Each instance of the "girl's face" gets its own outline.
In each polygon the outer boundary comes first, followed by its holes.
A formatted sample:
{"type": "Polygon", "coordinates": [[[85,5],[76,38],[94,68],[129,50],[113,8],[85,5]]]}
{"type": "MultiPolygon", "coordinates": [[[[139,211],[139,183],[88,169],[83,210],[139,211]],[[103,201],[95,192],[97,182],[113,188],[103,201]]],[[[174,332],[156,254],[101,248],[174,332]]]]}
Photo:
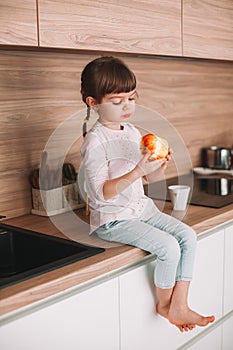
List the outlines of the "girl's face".
{"type": "Polygon", "coordinates": [[[125,92],[119,93],[114,93],[108,94],[103,97],[101,102],[98,106],[99,121],[105,125],[111,127],[115,127],[119,129],[121,122],[128,121],[134,113],[135,109],[135,100],[137,96],[136,90],[126,93],[125,92]]]}

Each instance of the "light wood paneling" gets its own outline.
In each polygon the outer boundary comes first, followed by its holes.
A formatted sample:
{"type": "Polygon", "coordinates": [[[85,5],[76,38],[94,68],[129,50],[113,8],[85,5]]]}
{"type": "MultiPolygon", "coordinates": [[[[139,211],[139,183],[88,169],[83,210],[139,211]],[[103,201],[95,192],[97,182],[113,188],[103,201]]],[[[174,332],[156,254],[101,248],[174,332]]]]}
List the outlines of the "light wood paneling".
{"type": "Polygon", "coordinates": [[[90,1],[86,0],[82,1],[66,0],[65,2],[60,0],[39,0],[40,46],[49,47],[72,48],[94,50],[108,50],[119,52],[143,53],[173,55],[181,55],[181,2],[178,0],[164,0],[160,1],[146,0],[132,0],[128,2],[122,0],[116,1],[112,0],[90,1]]]}
{"type": "Polygon", "coordinates": [[[233,60],[233,0],[227,0],[183,0],[183,55],[185,56],[233,60]]]}
{"type": "Polygon", "coordinates": [[[38,46],[37,33],[37,19],[36,0],[0,0],[0,44],[10,45],[38,46]]]}
{"type": "MultiPolygon", "coordinates": [[[[74,164],[78,170],[80,160],[79,149],[82,141],[81,134],[81,126],[85,113],[85,107],[81,100],[80,92],[80,74],[86,63],[98,56],[97,54],[64,53],[13,51],[0,51],[0,145],[1,149],[0,158],[0,213],[11,217],[29,213],[31,209],[31,196],[28,178],[31,169],[38,167],[42,151],[53,132],[60,126],[67,126],[56,137],[58,144],[53,144],[55,158],[60,158],[60,152],[66,152],[66,159],[74,164]],[[69,118],[79,111],[77,123],[66,123],[69,118]],[[69,150],[65,151],[64,146],[68,140],[72,141],[69,150]]],[[[176,129],[183,139],[190,154],[194,166],[200,165],[200,148],[214,144],[226,146],[232,146],[233,125],[232,121],[233,99],[233,63],[229,62],[203,61],[199,60],[171,59],[120,56],[134,71],[138,79],[139,104],[159,113],[176,129]]],[[[176,170],[172,167],[166,171],[168,177],[174,176],[176,170]]],[[[166,136],[170,142],[170,135],[164,130],[162,136],[166,136]]],[[[182,151],[177,155],[182,159],[182,151]]],[[[157,124],[153,122],[157,131],[157,124]]]]}
{"type": "Polygon", "coordinates": [[[190,60],[184,60],[180,59],[176,60],[162,60],[145,59],[142,61],[138,60],[134,60],[131,65],[137,73],[140,90],[139,89],[140,97],[139,103],[158,112],[170,122],[178,131],[182,137],[188,149],[194,166],[200,165],[200,151],[202,147],[207,147],[211,145],[221,145],[229,147],[233,145],[233,125],[232,121],[233,99],[233,64],[229,62],[222,63],[214,61],[190,60]]]}

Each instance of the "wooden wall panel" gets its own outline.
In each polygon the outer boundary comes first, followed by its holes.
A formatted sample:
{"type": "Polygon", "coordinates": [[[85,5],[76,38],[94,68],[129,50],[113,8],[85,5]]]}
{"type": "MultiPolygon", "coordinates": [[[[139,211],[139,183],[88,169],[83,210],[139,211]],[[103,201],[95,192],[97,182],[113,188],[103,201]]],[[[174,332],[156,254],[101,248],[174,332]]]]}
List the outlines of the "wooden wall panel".
{"type": "Polygon", "coordinates": [[[47,47],[72,48],[91,50],[109,50],[117,52],[145,53],[169,55],[181,55],[181,0],[164,0],[160,1],[148,0],[134,0],[128,1],[120,0],[82,1],[66,0],[65,2],[61,0],[39,0],[40,46],[47,47]]]}
{"type": "Polygon", "coordinates": [[[0,44],[10,45],[38,46],[37,33],[37,17],[36,0],[2,0],[0,3],[0,44]]]}
{"type": "Polygon", "coordinates": [[[229,60],[233,60],[233,0],[183,0],[183,55],[186,56],[208,58],[212,58],[229,60]]]}
{"type": "MultiPolygon", "coordinates": [[[[58,127],[68,126],[58,134],[59,147],[54,143],[55,157],[59,158],[59,153],[67,141],[72,140],[70,148],[67,152],[66,160],[73,162],[77,169],[80,161],[79,151],[82,140],[81,135],[81,126],[85,113],[85,107],[81,100],[80,92],[80,74],[86,63],[98,56],[97,54],[83,54],[72,52],[64,53],[13,51],[0,51],[0,207],[0,213],[9,216],[16,216],[31,212],[31,196],[28,178],[31,169],[39,166],[41,153],[52,134],[58,127]],[[74,113],[78,113],[77,123],[69,127],[67,121],[74,113]]],[[[177,59],[167,59],[151,57],[140,57],[120,56],[134,70],[138,79],[139,104],[150,110],[158,112],[175,128],[183,139],[189,151],[194,166],[200,165],[200,148],[214,144],[226,146],[232,146],[233,125],[232,121],[233,99],[233,63],[225,62],[177,59]]],[[[169,177],[174,175],[172,166],[167,175],[169,177]]],[[[164,135],[170,140],[170,135],[164,130],[164,135]]],[[[158,125],[154,123],[156,131],[158,125]]],[[[178,156],[182,157],[182,151],[178,156]]]]}

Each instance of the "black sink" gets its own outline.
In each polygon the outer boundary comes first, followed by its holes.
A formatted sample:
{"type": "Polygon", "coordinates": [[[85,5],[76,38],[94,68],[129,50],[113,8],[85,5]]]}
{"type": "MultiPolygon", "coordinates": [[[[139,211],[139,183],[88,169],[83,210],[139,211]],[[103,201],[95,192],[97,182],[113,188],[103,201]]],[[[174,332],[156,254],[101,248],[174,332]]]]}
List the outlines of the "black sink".
{"type": "Polygon", "coordinates": [[[10,285],[20,282],[24,280],[66,265],[89,257],[95,255],[104,251],[106,249],[82,244],[66,239],[59,238],[44,234],[0,223],[0,288],[4,288],[10,285]]]}

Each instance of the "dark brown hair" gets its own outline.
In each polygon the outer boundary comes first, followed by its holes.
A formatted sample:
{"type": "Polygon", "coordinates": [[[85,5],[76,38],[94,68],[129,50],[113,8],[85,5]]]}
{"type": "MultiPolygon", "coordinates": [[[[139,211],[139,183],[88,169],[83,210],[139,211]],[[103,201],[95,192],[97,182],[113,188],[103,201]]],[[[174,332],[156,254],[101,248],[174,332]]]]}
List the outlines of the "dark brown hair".
{"type": "Polygon", "coordinates": [[[101,103],[102,98],[107,94],[113,93],[130,92],[136,88],[136,78],[134,74],[127,66],[124,62],[117,58],[110,56],[103,56],[92,61],[87,64],[82,73],[81,78],[81,92],[84,103],[86,103],[86,98],[89,96],[93,97],[97,103],[101,103]]]}

